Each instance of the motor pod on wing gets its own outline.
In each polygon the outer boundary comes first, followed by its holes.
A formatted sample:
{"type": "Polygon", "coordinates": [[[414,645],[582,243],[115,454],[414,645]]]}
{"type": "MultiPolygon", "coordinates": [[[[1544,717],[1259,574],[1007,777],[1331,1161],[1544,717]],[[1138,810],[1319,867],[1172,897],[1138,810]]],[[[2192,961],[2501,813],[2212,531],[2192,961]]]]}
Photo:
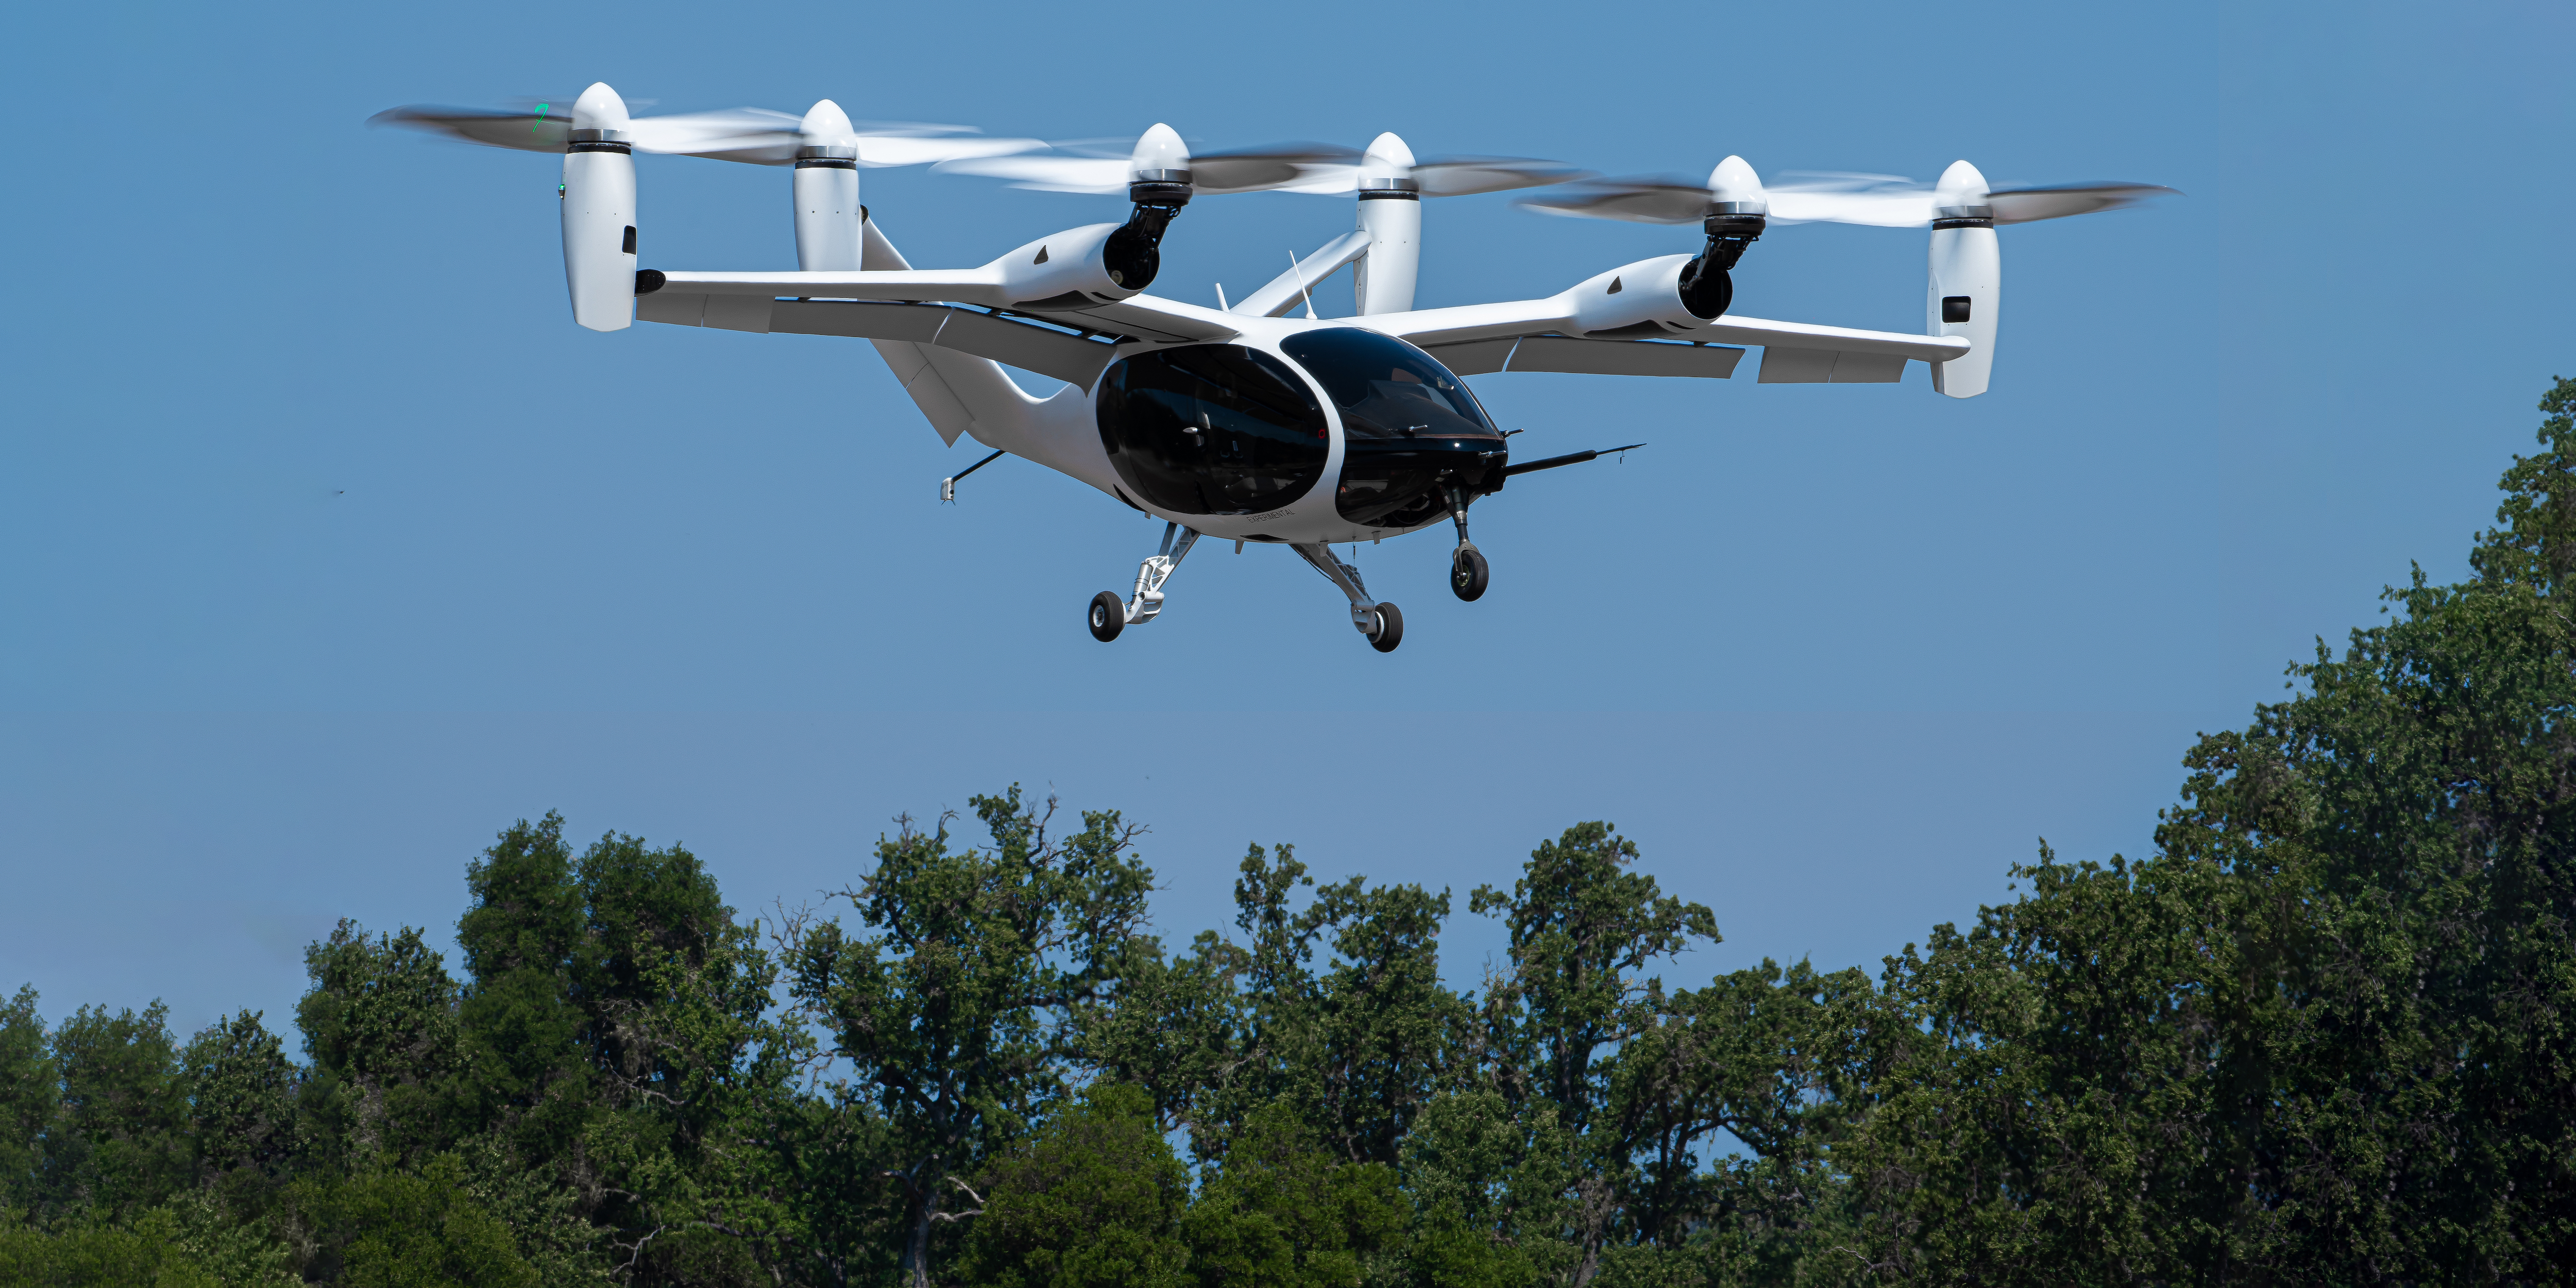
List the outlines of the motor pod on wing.
{"type": "Polygon", "coordinates": [[[1019,248],[992,265],[1002,274],[1003,288],[1016,307],[1032,309],[1080,309],[1124,300],[1141,292],[1151,281],[1118,280],[1132,275],[1114,273],[1110,243],[1125,225],[1099,224],[1065,230],[1019,248]]]}
{"type": "Polygon", "coordinates": [[[1697,257],[1679,254],[1631,263],[1588,280],[1566,291],[1575,332],[1594,338],[1635,338],[1685,333],[1697,330],[1704,324],[1684,300],[1682,275],[1697,257]]]}
{"type": "Polygon", "coordinates": [[[1391,132],[1379,134],[1363,155],[1357,177],[1357,228],[1369,234],[1371,243],[1353,273],[1357,310],[1362,316],[1410,311],[1416,293],[1422,222],[1420,186],[1412,173],[1416,157],[1401,138],[1391,132]]]}
{"type": "Polygon", "coordinates": [[[2000,260],[1995,211],[1983,175],[1966,160],[1953,163],[1936,184],[1929,252],[1927,296],[1927,333],[1968,338],[1974,347],[1963,357],[1931,365],[1936,391],[1960,399],[1985,393],[1990,381],[2000,313],[2000,260]]]}
{"type": "Polygon", "coordinates": [[[1709,202],[1702,227],[1708,239],[1702,253],[1681,274],[1681,296],[1692,315],[1710,321],[1726,313],[1734,297],[1730,273],[1753,242],[1767,229],[1768,199],[1756,172],[1740,157],[1730,155],[1714,168],[1707,182],[1709,202]]]}
{"type": "Polygon", "coordinates": [[[861,269],[862,211],[858,170],[858,152],[849,118],[832,100],[817,101],[802,120],[792,182],[799,269],[806,271],[855,271],[861,269]]]}
{"type": "Polygon", "coordinates": [[[1173,218],[1196,194],[1189,151],[1175,130],[1160,122],[1141,135],[1129,161],[1127,192],[1133,207],[1129,220],[1107,238],[1103,254],[1104,268],[1113,283],[1131,292],[1146,289],[1159,273],[1159,245],[1173,218]]]}
{"type": "Polygon", "coordinates": [[[626,106],[605,83],[592,85],[575,103],[560,190],[564,262],[575,319],[582,327],[598,331],[623,330],[632,324],[637,277],[637,190],[626,106]]]}

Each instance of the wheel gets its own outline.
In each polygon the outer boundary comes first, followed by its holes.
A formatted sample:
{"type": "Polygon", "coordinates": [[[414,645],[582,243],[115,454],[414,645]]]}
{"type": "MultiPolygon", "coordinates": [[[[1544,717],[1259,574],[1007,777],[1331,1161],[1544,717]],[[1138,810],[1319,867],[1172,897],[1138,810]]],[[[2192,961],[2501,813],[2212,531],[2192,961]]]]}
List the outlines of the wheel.
{"type": "Polygon", "coordinates": [[[1472,548],[1462,548],[1455,553],[1450,581],[1454,594],[1462,601],[1472,602],[1481,597],[1489,584],[1489,564],[1480,552],[1472,548]]]}
{"type": "Polygon", "coordinates": [[[1119,636],[1125,623],[1125,603],[1112,592],[1104,591],[1096,595],[1090,603],[1088,614],[1089,629],[1094,638],[1104,643],[1112,641],[1119,636]]]}
{"type": "Polygon", "coordinates": [[[1378,624],[1377,628],[1369,637],[1371,645],[1377,652],[1386,653],[1394,651],[1400,643],[1403,635],[1403,618],[1397,606],[1389,602],[1376,604],[1374,609],[1378,624]]]}

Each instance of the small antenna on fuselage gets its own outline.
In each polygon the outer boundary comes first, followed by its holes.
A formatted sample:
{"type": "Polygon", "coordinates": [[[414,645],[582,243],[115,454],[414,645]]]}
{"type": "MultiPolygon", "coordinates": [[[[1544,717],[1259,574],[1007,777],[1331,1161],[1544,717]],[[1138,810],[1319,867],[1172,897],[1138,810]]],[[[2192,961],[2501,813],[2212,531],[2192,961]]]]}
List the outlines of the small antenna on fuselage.
{"type": "Polygon", "coordinates": [[[1301,294],[1304,298],[1308,317],[1311,321],[1317,317],[1307,282],[1302,275],[1301,266],[1292,249],[1288,252],[1291,260],[1292,272],[1297,278],[1301,294]]]}

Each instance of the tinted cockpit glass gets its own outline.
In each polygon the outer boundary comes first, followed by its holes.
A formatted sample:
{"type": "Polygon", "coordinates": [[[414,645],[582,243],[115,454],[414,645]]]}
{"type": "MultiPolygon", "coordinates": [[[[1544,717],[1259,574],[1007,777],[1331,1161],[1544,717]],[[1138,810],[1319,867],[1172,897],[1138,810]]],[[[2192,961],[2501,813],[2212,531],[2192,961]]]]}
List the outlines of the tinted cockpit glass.
{"type": "Polygon", "coordinates": [[[1202,345],[1147,352],[1117,362],[1102,376],[1097,405],[1098,426],[1113,468],[1139,499],[1168,512],[1191,514],[1244,514],[1276,509],[1300,498],[1320,479],[1330,446],[1324,410],[1292,368],[1274,356],[1238,345],[1202,345]]]}
{"type": "Polygon", "coordinates": [[[1463,382],[1422,351],[1395,338],[1356,328],[1329,328],[1300,332],[1283,341],[1281,348],[1320,382],[1338,406],[1348,437],[1355,439],[1391,439],[1420,437],[1497,436],[1497,432],[1463,382]]]}

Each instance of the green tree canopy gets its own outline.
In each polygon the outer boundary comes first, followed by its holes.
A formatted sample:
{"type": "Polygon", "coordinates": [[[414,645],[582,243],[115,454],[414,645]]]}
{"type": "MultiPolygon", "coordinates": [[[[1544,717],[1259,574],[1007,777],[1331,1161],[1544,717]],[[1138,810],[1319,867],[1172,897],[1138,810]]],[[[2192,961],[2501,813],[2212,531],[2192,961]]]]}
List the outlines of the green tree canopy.
{"type": "MultiPolygon", "coordinates": [[[[1001,1288],[1180,1288],[1188,1255],[1179,1227],[1188,1196],[1188,1174],[1157,1129],[1151,1098],[1140,1089],[1116,1083],[1090,1087],[1024,1142],[993,1162],[971,1222],[961,1268],[966,1281],[1001,1288]]],[[[951,1182],[965,1199],[978,1197],[963,1182],[951,1182]]]]}

